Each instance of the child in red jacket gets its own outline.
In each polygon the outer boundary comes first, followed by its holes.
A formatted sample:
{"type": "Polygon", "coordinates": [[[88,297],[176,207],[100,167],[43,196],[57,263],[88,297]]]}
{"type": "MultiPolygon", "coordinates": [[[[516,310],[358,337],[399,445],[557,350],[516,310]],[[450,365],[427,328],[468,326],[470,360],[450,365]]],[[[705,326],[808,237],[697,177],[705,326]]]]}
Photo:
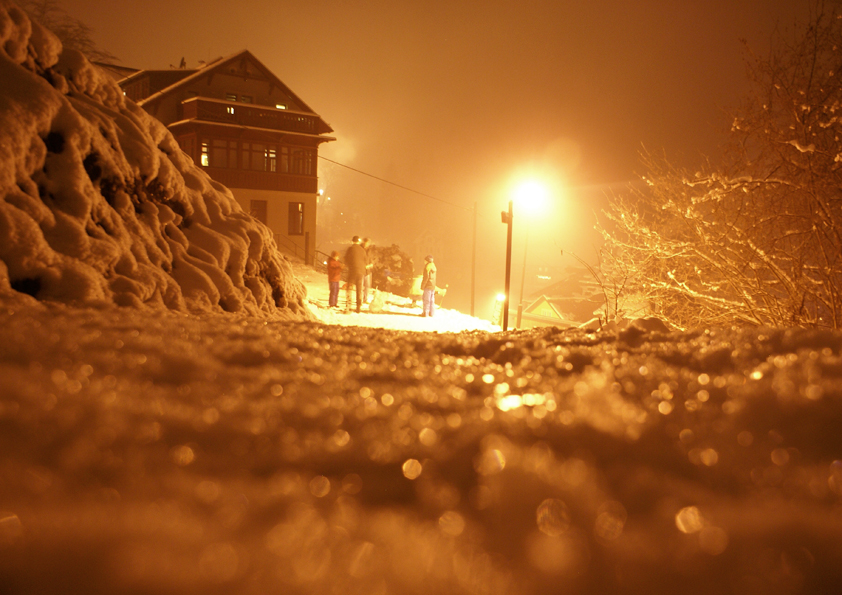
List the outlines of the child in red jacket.
{"type": "Polygon", "coordinates": [[[339,251],[333,251],[330,256],[327,263],[327,269],[329,285],[329,307],[338,307],[338,299],[341,276],[344,266],[339,260],[339,251]]]}

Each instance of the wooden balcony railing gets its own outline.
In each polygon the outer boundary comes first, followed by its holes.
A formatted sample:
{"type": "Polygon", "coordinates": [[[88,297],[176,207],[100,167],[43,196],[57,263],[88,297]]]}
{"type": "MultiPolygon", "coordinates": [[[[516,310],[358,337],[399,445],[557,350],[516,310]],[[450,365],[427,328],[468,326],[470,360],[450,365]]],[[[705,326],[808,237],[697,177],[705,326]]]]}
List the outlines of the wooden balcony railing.
{"type": "Polygon", "coordinates": [[[242,188],[309,193],[315,194],[318,189],[318,180],[316,176],[308,176],[259,171],[209,167],[202,168],[216,181],[231,188],[242,188]]]}
{"type": "Polygon", "coordinates": [[[309,115],[270,107],[197,98],[192,98],[182,102],[182,119],[191,119],[232,124],[281,131],[295,132],[309,134],[319,134],[324,131],[318,130],[318,117],[309,115]]]}

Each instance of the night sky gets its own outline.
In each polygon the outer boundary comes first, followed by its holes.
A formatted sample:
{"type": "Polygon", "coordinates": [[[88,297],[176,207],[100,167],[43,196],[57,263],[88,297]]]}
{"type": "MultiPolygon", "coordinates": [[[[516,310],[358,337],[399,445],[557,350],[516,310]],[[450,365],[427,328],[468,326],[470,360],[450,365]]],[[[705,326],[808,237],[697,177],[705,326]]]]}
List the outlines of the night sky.
{"type": "Polygon", "coordinates": [[[594,211],[600,209],[606,194],[637,178],[640,148],[666,152],[675,162],[692,166],[704,155],[716,156],[730,121],[727,112],[735,108],[748,89],[741,38],[763,56],[775,26],[786,29],[807,16],[810,0],[713,0],[690,2],[671,0],[508,1],[328,0],[283,1],[149,0],[115,4],[113,0],[58,0],[64,11],[92,27],[96,43],[133,68],[166,68],[185,59],[188,68],[247,48],[334,128],[337,141],[323,145],[320,154],[349,168],[320,159],[320,185],[330,199],[320,210],[319,251],[341,250],[353,234],[371,237],[375,244],[397,244],[420,265],[428,252],[437,258],[440,284],[449,284],[444,306],[470,310],[473,205],[478,208],[476,315],[488,317],[494,294],[503,288],[506,228],[499,219],[517,181],[526,176],[541,178],[550,190],[551,203],[541,215],[529,217],[515,211],[512,298],[518,298],[527,228],[529,233],[526,295],[540,291],[543,283],[534,276],[540,266],[554,272],[574,264],[570,251],[591,261],[597,239],[593,233],[594,211]]]}

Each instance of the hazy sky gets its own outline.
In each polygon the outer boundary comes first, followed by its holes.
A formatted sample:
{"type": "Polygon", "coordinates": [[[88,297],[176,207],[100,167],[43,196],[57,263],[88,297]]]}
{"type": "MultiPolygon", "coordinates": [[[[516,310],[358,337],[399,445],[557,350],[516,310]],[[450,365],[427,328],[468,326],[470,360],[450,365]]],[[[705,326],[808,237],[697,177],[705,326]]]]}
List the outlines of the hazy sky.
{"type": "MultiPolygon", "coordinates": [[[[128,4],[105,0],[58,0],[61,7],[93,28],[95,41],[130,67],[165,68],[186,59],[188,68],[247,48],[332,126],[338,141],[322,146],[322,156],[434,198],[429,198],[320,160],[320,183],[332,201],[320,213],[332,231],[320,235],[318,249],[329,252],[350,234],[368,235],[378,244],[397,243],[419,263],[428,252],[437,255],[440,282],[452,284],[446,301],[467,310],[470,297],[472,219],[470,209],[476,201],[479,214],[477,314],[485,316],[487,297],[503,287],[506,229],[499,219],[517,178],[531,173],[543,177],[552,189],[552,206],[529,221],[516,212],[513,297],[517,299],[527,227],[529,231],[529,273],[540,264],[551,268],[571,264],[558,249],[592,255],[593,208],[599,208],[605,188],[635,179],[640,149],[664,150],[678,162],[693,164],[700,154],[714,155],[730,120],[722,111],[735,107],[747,88],[741,38],[763,55],[776,23],[786,28],[807,15],[810,0],[520,0],[347,0],[261,1],[139,0],[128,4]]],[[[527,294],[541,285],[527,280],[527,294]]]]}

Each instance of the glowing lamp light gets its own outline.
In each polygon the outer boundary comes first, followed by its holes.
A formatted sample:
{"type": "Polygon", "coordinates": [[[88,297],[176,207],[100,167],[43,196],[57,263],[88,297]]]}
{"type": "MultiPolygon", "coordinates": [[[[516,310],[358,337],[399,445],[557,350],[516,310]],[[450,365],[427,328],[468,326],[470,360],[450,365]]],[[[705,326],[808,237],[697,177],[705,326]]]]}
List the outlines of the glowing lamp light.
{"type": "Polygon", "coordinates": [[[520,183],[515,189],[513,195],[515,201],[519,207],[531,214],[535,214],[541,211],[547,201],[548,191],[544,184],[535,180],[527,180],[520,183]]]}

